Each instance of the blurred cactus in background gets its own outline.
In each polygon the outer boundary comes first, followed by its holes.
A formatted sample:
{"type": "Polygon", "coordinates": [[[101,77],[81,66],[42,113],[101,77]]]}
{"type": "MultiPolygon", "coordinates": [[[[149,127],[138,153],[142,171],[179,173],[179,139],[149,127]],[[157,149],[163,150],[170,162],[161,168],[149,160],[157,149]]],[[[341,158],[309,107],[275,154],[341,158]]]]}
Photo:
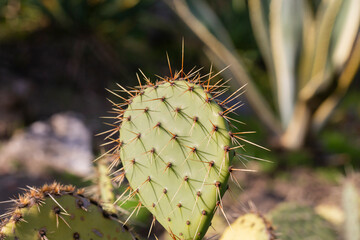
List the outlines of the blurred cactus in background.
{"type": "Polygon", "coordinates": [[[63,185],[56,183],[49,185],[45,185],[40,188],[29,187],[18,199],[12,199],[12,208],[6,213],[0,216],[1,220],[0,227],[0,240],[10,239],[45,240],[51,239],[55,240],[60,239],[73,239],[77,240],[84,239],[103,239],[104,235],[108,239],[134,240],[138,239],[129,229],[126,225],[121,222],[116,214],[107,212],[95,201],[90,198],[86,198],[83,194],[83,190],[77,190],[71,185],[63,185]]]}
{"type": "MultiPolygon", "coordinates": [[[[349,87],[359,66],[360,58],[360,39],[359,35],[360,17],[360,2],[356,0],[331,0],[327,1],[287,0],[273,0],[269,1],[251,0],[247,2],[253,32],[267,69],[272,89],[271,100],[265,98],[266,93],[259,91],[260,87],[256,81],[248,72],[242,55],[238,53],[234,43],[231,39],[230,32],[237,29],[228,29],[223,25],[210,5],[209,1],[197,0],[171,0],[165,1],[200,39],[206,45],[206,53],[218,68],[229,66],[230,70],[223,74],[236,80],[233,84],[241,85],[247,84],[246,97],[259,118],[275,137],[281,149],[298,149],[304,146],[306,139],[312,134],[320,131],[349,87]]],[[[240,3],[234,0],[233,7],[240,3]]]]}
{"type": "Polygon", "coordinates": [[[358,190],[356,187],[350,176],[347,180],[346,178],[343,188],[342,197],[342,204],[345,218],[344,221],[344,236],[346,240],[356,240],[360,239],[360,199],[358,190]]]}
{"type": "Polygon", "coordinates": [[[271,220],[274,226],[282,240],[313,239],[329,240],[333,240],[337,239],[337,234],[332,225],[320,216],[316,214],[314,210],[310,207],[292,203],[285,202],[278,205],[270,212],[271,220]]]}

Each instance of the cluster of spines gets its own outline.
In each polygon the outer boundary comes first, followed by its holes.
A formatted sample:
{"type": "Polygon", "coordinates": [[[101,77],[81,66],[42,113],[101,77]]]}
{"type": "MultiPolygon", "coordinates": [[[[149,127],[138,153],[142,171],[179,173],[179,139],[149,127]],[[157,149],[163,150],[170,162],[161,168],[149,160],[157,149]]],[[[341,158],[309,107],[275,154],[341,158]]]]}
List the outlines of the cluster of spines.
{"type": "MultiPolygon", "coordinates": [[[[217,112],[229,125],[233,129],[237,129],[232,122],[243,123],[229,116],[242,106],[241,102],[237,102],[229,107],[227,105],[239,97],[242,93],[243,88],[239,89],[223,100],[219,100],[219,97],[223,95],[228,89],[226,85],[228,81],[220,80],[214,84],[210,84],[212,79],[222,72],[212,75],[211,68],[209,74],[202,76],[199,73],[200,69],[196,71],[191,70],[187,75],[182,69],[173,75],[169,60],[170,77],[162,77],[157,76],[160,80],[155,83],[153,83],[140,71],[144,78],[146,84],[142,84],[138,74],[137,77],[140,86],[127,89],[118,84],[120,88],[119,92],[124,92],[128,94],[128,98],[123,97],[115,91],[107,90],[124,101],[123,103],[117,104],[109,100],[113,105],[113,109],[112,113],[116,115],[109,118],[115,118],[115,122],[109,125],[114,128],[100,134],[109,134],[105,138],[108,142],[102,145],[114,144],[116,145],[103,155],[112,154],[113,160],[109,167],[109,171],[120,164],[120,149],[128,145],[115,136],[119,132],[122,123],[133,121],[133,115],[124,116],[125,111],[129,111],[128,106],[132,103],[134,98],[138,96],[142,96],[146,88],[152,88],[155,90],[161,85],[167,83],[172,87],[176,86],[176,82],[182,80],[189,83],[183,93],[194,91],[194,84],[201,86],[206,94],[204,103],[214,102],[224,110],[217,112]]],[[[224,146],[225,155],[231,152],[245,165],[244,160],[252,159],[263,160],[235,151],[239,148],[244,148],[240,141],[262,147],[247,140],[241,136],[252,132],[227,131],[233,146],[224,146]]],[[[121,168],[112,173],[114,176],[114,180],[120,184],[125,180],[125,169],[123,165],[121,168]]],[[[126,197],[125,202],[138,193],[140,186],[134,190],[129,186],[119,198],[117,201],[123,198],[127,192],[129,197],[126,197]]],[[[170,141],[179,142],[179,136],[162,127],[159,121],[152,129],[164,129],[171,137],[170,141]]],[[[228,170],[232,180],[239,186],[239,184],[233,176],[233,171],[254,171],[247,169],[237,169],[231,166],[228,170]]],[[[222,204],[220,190],[216,208],[220,208],[226,219],[222,204]]],[[[144,114],[148,114],[151,110],[146,107],[142,109],[130,109],[134,111],[144,114]]],[[[219,130],[215,124],[211,123],[213,127],[210,133],[209,140],[219,130]]],[[[160,96],[157,98],[146,101],[159,101],[168,104],[165,96],[160,96]]],[[[182,116],[187,117],[192,121],[194,127],[198,122],[198,116],[182,116]]],[[[189,154],[198,154],[196,147],[184,146],[189,148],[189,154]]],[[[141,133],[134,133],[134,137],[130,142],[142,139],[141,133]]],[[[158,154],[154,148],[146,152],[153,158],[158,154]]],[[[171,162],[165,163],[164,172],[169,170],[173,167],[171,162]]],[[[182,109],[178,107],[173,109],[175,115],[182,115],[182,109]]],[[[140,201],[138,205],[134,210],[130,216],[143,206],[140,201]]],[[[136,165],[136,159],[130,159],[128,164],[132,165],[136,165]]],[[[214,162],[208,162],[209,169],[208,172],[213,168],[214,162]]],[[[142,184],[145,184],[151,181],[150,175],[142,184]]],[[[196,200],[201,196],[201,192],[196,196],[196,200]]],[[[150,207],[155,207],[157,203],[153,203],[150,207]]],[[[189,180],[184,176],[184,183],[189,180]]],[[[220,186],[214,185],[219,189],[220,186]]],[[[163,195],[166,194],[165,188],[163,195]]]]}
{"type": "MultiPolygon", "coordinates": [[[[71,227],[62,216],[63,214],[68,215],[66,210],[56,201],[56,197],[66,195],[77,196],[85,198],[83,189],[77,189],[71,185],[63,185],[55,182],[51,184],[46,184],[39,188],[32,187],[28,187],[23,194],[18,196],[18,198],[7,201],[12,203],[13,205],[8,212],[0,216],[0,230],[9,223],[13,223],[15,225],[20,222],[27,222],[23,218],[21,209],[37,206],[39,211],[41,206],[44,202],[45,198],[51,198],[55,202],[57,206],[52,209],[56,217],[57,223],[57,227],[60,219],[71,229],[71,227]]],[[[102,212],[103,217],[121,222],[116,214],[105,211],[99,203],[91,198],[87,198],[90,202],[92,204],[98,207],[102,212]]],[[[39,229],[38,232],[39,238],[42,240],[47,240],[47,234],[46,229],[39,229]]],[[[80,198],[76,202],[77,206],[85,211],[88,211],[80,198]]],[[[74,240],[79,240],[80,236],[78,232],[74,232],[73,237],[74,240]]],[[[0,231],[0,240],[6,239],[6,235],[0,231]]],[[[123,224],[123,228],[125,231],[129,231],[129,227],[123,224]]],[[[133,240],[138,240],[135,236],[133,240]]]]}

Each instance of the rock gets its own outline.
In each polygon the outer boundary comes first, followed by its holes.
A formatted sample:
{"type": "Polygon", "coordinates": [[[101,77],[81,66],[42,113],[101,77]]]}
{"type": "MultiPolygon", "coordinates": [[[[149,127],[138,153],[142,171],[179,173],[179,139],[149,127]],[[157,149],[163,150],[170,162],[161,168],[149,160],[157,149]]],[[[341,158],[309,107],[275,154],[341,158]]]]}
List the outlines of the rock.
{"type": "Polygon", "coordinates": [[[49,168],[61,171],[67,171],[76,175],[85,176],[91,173],[92,169],[92,162],[93,158],[91,144],[91,133],[77,115],[73,113],[61,113],[53,115],[47,122],[38,121],[34,123],[27,129],[21,132],[17,132],[13,136],[0,150],[0,173],[15,171],[19,167],[32,175],[37,176],[45,173],[49,168]]]}

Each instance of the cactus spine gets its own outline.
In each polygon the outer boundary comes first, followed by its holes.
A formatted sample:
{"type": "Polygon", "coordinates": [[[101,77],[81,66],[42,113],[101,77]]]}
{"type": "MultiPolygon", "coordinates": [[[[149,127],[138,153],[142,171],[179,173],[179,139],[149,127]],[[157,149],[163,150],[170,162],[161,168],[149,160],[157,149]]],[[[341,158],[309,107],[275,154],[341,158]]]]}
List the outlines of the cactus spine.
{"type": "Polygon", "coordinates": [[[46,185],[39,189],[33,188],[29,188],[19,199],[13,200],[14,204],[13,209],[5,215],[6,219],[1,223],[0,230],[0,239],[33,240],[55,240],[72,239],[76,240],[85,239],[104,239],[133,240],[137,239],[128,229],[125,225],[121,224],[115,214],[110,214],[105,211],[95,202],[84,197],[80,191],[71,186],[65,186],[55,183],[51,185],[46,185]]]}

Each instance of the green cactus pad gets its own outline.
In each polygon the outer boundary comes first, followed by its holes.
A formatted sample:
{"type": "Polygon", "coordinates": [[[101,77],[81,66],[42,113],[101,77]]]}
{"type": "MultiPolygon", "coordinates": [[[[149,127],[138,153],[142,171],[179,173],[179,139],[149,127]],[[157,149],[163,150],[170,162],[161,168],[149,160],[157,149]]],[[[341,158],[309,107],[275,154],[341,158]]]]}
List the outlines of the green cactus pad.
{"type": "Polygon", "coordinates": [[[273,229],[269,221],[267,221],[264,217],[259,214],[255,213],[248,213],[239,217],[235,222],[230,225],[232,226],[227,228],[220,239],[221,240],[234,240],[238,239],[245,240],[275,240],[275,235],[273,229]]]}
{"type": "Polygon", "coordinates": [[[113,204],[115,201],[115,196],[113,184],[109,175],[108,174],[108,168],[107,163],[105,158],[98,161],[97,160],[96,170],[95,185],[91,188],[95,191],[95,195],[100,202],[104,209],[112,213],[116,213],[117,211],[115,205],[113,204]]]}
{"type": "Polygon", "coordinates": [[[202,81],[198,74],[190,80],[189,76],[182,79],[178,73],[174,78],[162,80],[154,84],[147,80],[147,86],[140,86],[138,90],[124,90],[132,96],[122,104],[116,104],[115,109],[119,114],[118,118],[122,121],[120,128],[120,137],[117,141],[120,155],[125,175],[130,184],[129,193],[125,200],[137,194],[143,206],[147,207],[156,218],[168,231],[174,239],[201,239],[204,235],[209,226],[214,212],[218,207],[222,207],[221,198],[227,188],[227,183],[231,170],[231,163],[235,148],[240,147],[236,145],[238,137],[230,131],[228,113],[233,112],[232,108],[224,108],[228,98],[222,102],[215,100],[214,95],[222,95],[223,83],[212,85],[207,81],[202,81]]]}
{"type": "Polygon", "coordinates": [[[271,220],[277,233],[278,233],[282,240],[296,240],[300,239],[327,240],[333,240],[337,239],[336,234],[332,225],[324,219],[315,213],[315,212],[312,208],[307,206],[303,206],[293,203],[283,203],[274,208],[270,213],[271,220]]]}
{"type": "Polygon", "coordinates": [[[84,197],[81,191],[77,191],[71,186],[63,186],[55,183],[51,185],[46,185],[39,189],[32,188],[16,200],[14,200],[14,206],[12,211],[7,214],[9,217],[3,221],[0,227],[0,239],[32,240],[36,240],[93,239],[104,239],[133,240],[137,238],[128,230],[127,226],[124,226],[117,220],[116,215],[107,213],[95,202],[84,197]]]}

